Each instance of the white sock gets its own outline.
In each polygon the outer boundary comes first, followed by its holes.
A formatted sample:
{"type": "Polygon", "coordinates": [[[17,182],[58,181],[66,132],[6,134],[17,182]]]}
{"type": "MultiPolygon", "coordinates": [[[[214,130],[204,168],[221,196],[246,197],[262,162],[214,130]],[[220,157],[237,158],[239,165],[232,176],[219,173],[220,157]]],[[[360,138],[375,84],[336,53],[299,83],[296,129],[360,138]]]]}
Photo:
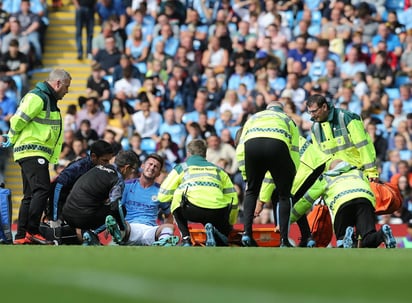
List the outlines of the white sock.
{"type": "Polygon", "coordinates": [[[160,233],[159,238],[159,240],[163,238],[167,238],[171,236],[173,236],[173,229],[169,227],[164,227],[160,233]]]}

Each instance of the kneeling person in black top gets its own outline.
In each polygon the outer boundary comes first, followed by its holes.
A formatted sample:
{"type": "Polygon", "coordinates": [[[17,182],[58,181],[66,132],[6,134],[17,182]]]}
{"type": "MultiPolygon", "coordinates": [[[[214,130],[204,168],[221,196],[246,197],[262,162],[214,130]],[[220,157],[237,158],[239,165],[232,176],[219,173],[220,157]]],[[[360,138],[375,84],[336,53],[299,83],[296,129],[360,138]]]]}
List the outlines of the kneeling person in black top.
{"type": "Polygon", "coordinates": [[[117,154],[114,164],[104,165],[97,165],[78,179],[69,195],[63,208],[63,218],[68,224],[77,230],[78,236],[82,238],[84,245],[91,245],[100,244],[97,238],[97,234],[105,229],[105,222],[106,216],[111,215],[120,223],[119,225],[120,229],[124,229],[125,225],[119,222],[124,222],[125,210],[119,206],[125,185],[124,180],[130,177],[137,167],[139,161],[137,155],[132,151],[122,151],[117,154]]]}

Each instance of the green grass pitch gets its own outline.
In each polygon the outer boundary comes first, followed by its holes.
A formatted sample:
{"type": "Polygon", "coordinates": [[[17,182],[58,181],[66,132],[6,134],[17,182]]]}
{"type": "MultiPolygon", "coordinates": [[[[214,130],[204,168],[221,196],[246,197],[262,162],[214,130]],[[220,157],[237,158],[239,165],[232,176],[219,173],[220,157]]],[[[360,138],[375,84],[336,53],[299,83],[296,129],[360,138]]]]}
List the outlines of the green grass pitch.
{"type": "Polygon", "coordinates": [[[153,247],[118,247],[112,246],[98,247],[64,246],[47,247],[41,246],[0,246],[1,261],[0,276],[1,302],[69,302],[73,303],[92,302],[158,302],[185,303],[244,302],[253,303],[278,302],[323,303],[412,302],[412,250],[404,249],[343,249],[261,248],[153,247]]]}

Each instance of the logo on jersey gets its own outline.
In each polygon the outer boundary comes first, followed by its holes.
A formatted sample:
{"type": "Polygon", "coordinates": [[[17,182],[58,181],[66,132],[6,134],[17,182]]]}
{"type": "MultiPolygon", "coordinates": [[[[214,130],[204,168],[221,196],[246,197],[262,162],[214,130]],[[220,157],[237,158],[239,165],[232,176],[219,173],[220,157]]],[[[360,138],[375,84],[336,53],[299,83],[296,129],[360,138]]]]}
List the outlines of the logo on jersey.
{"type": "Polygon", "coordinates": [[[158,200],[157,195],[154,195],[151,197],[152,201],[157,201],[158,200]]]}

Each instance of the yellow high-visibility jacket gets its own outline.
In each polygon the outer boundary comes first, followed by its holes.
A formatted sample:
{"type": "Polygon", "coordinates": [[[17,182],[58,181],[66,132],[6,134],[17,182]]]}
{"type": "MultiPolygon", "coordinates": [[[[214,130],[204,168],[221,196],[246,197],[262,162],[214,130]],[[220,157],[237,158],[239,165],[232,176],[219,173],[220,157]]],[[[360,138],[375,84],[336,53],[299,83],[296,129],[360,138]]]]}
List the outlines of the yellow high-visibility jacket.
{"type": "Polygon", "coordinates": [[[63,140],[63,130],[61,113],[57,105],[58,98],[53,89],[45,82],[37,83],[35,88],[24,96],[15,114],[10,118],[10,128],[9,133],[10,141],[13,146],[14,160],[16,161],[25,157],[38,156],[44,157],[49,163],[56,164],[60,156],[63,140]]]}
{"type": "Polygon", "coordinates": [[[273,138],[281,140],[286,143],[290,151],[290,155],[297,169],[299,165],[299,132],[297,127],[293,120],[283,112],[282,108],[274,107],[274,108],[261,111],[255,114],[247,120],[243,128],[236,150],[236,157],[239,164],[239,168],[245,181],[247,178],[245,170],[244,151],[244,144],[249,140],[255,138],[273,138]]]}
{"type": "Polygon", "coordinates": [[[375,197],[368,180],[362,171],[351,165],[346,162],[341,162],[335,169],[324,173],[302,198],[293,206],[291,213],[291,222],[295,222],[310,209],[315,201],[322,196],[326,204],[331,211],[333,219],[341,206],[350,201],[357,198],[367,198],[374,208],[376,203],[375,197]]]}
{"type": "Polygon", "coordinates": [[[379,175],[376,164],[376,152],[372,141],[369,135],[365,130],[361,118],[355,114],[332,106],[328,118],[326,122],[316,122],[312,125],[311,134],[313,144],[317,145],[320,150],[331,156],[331,160],[339,159],[343,160],[364,171],[367,177],[376,179],[379,175]]]}
{"type": "Polygon", "coordinates": [[[229,223],[235,225],[238,214],[238,198],[237,193],[229,176],[225,171],[200,156],[195,155],[188,158],[186,162],[176,165],[166,178],[162,183],[159,191],[158,198],[159,202],[171,202],[171,212],[179,208],[182,198],[183,193],[191,203],[202,208],[217,209],[227,207],[230,212],[229,223]]]}

